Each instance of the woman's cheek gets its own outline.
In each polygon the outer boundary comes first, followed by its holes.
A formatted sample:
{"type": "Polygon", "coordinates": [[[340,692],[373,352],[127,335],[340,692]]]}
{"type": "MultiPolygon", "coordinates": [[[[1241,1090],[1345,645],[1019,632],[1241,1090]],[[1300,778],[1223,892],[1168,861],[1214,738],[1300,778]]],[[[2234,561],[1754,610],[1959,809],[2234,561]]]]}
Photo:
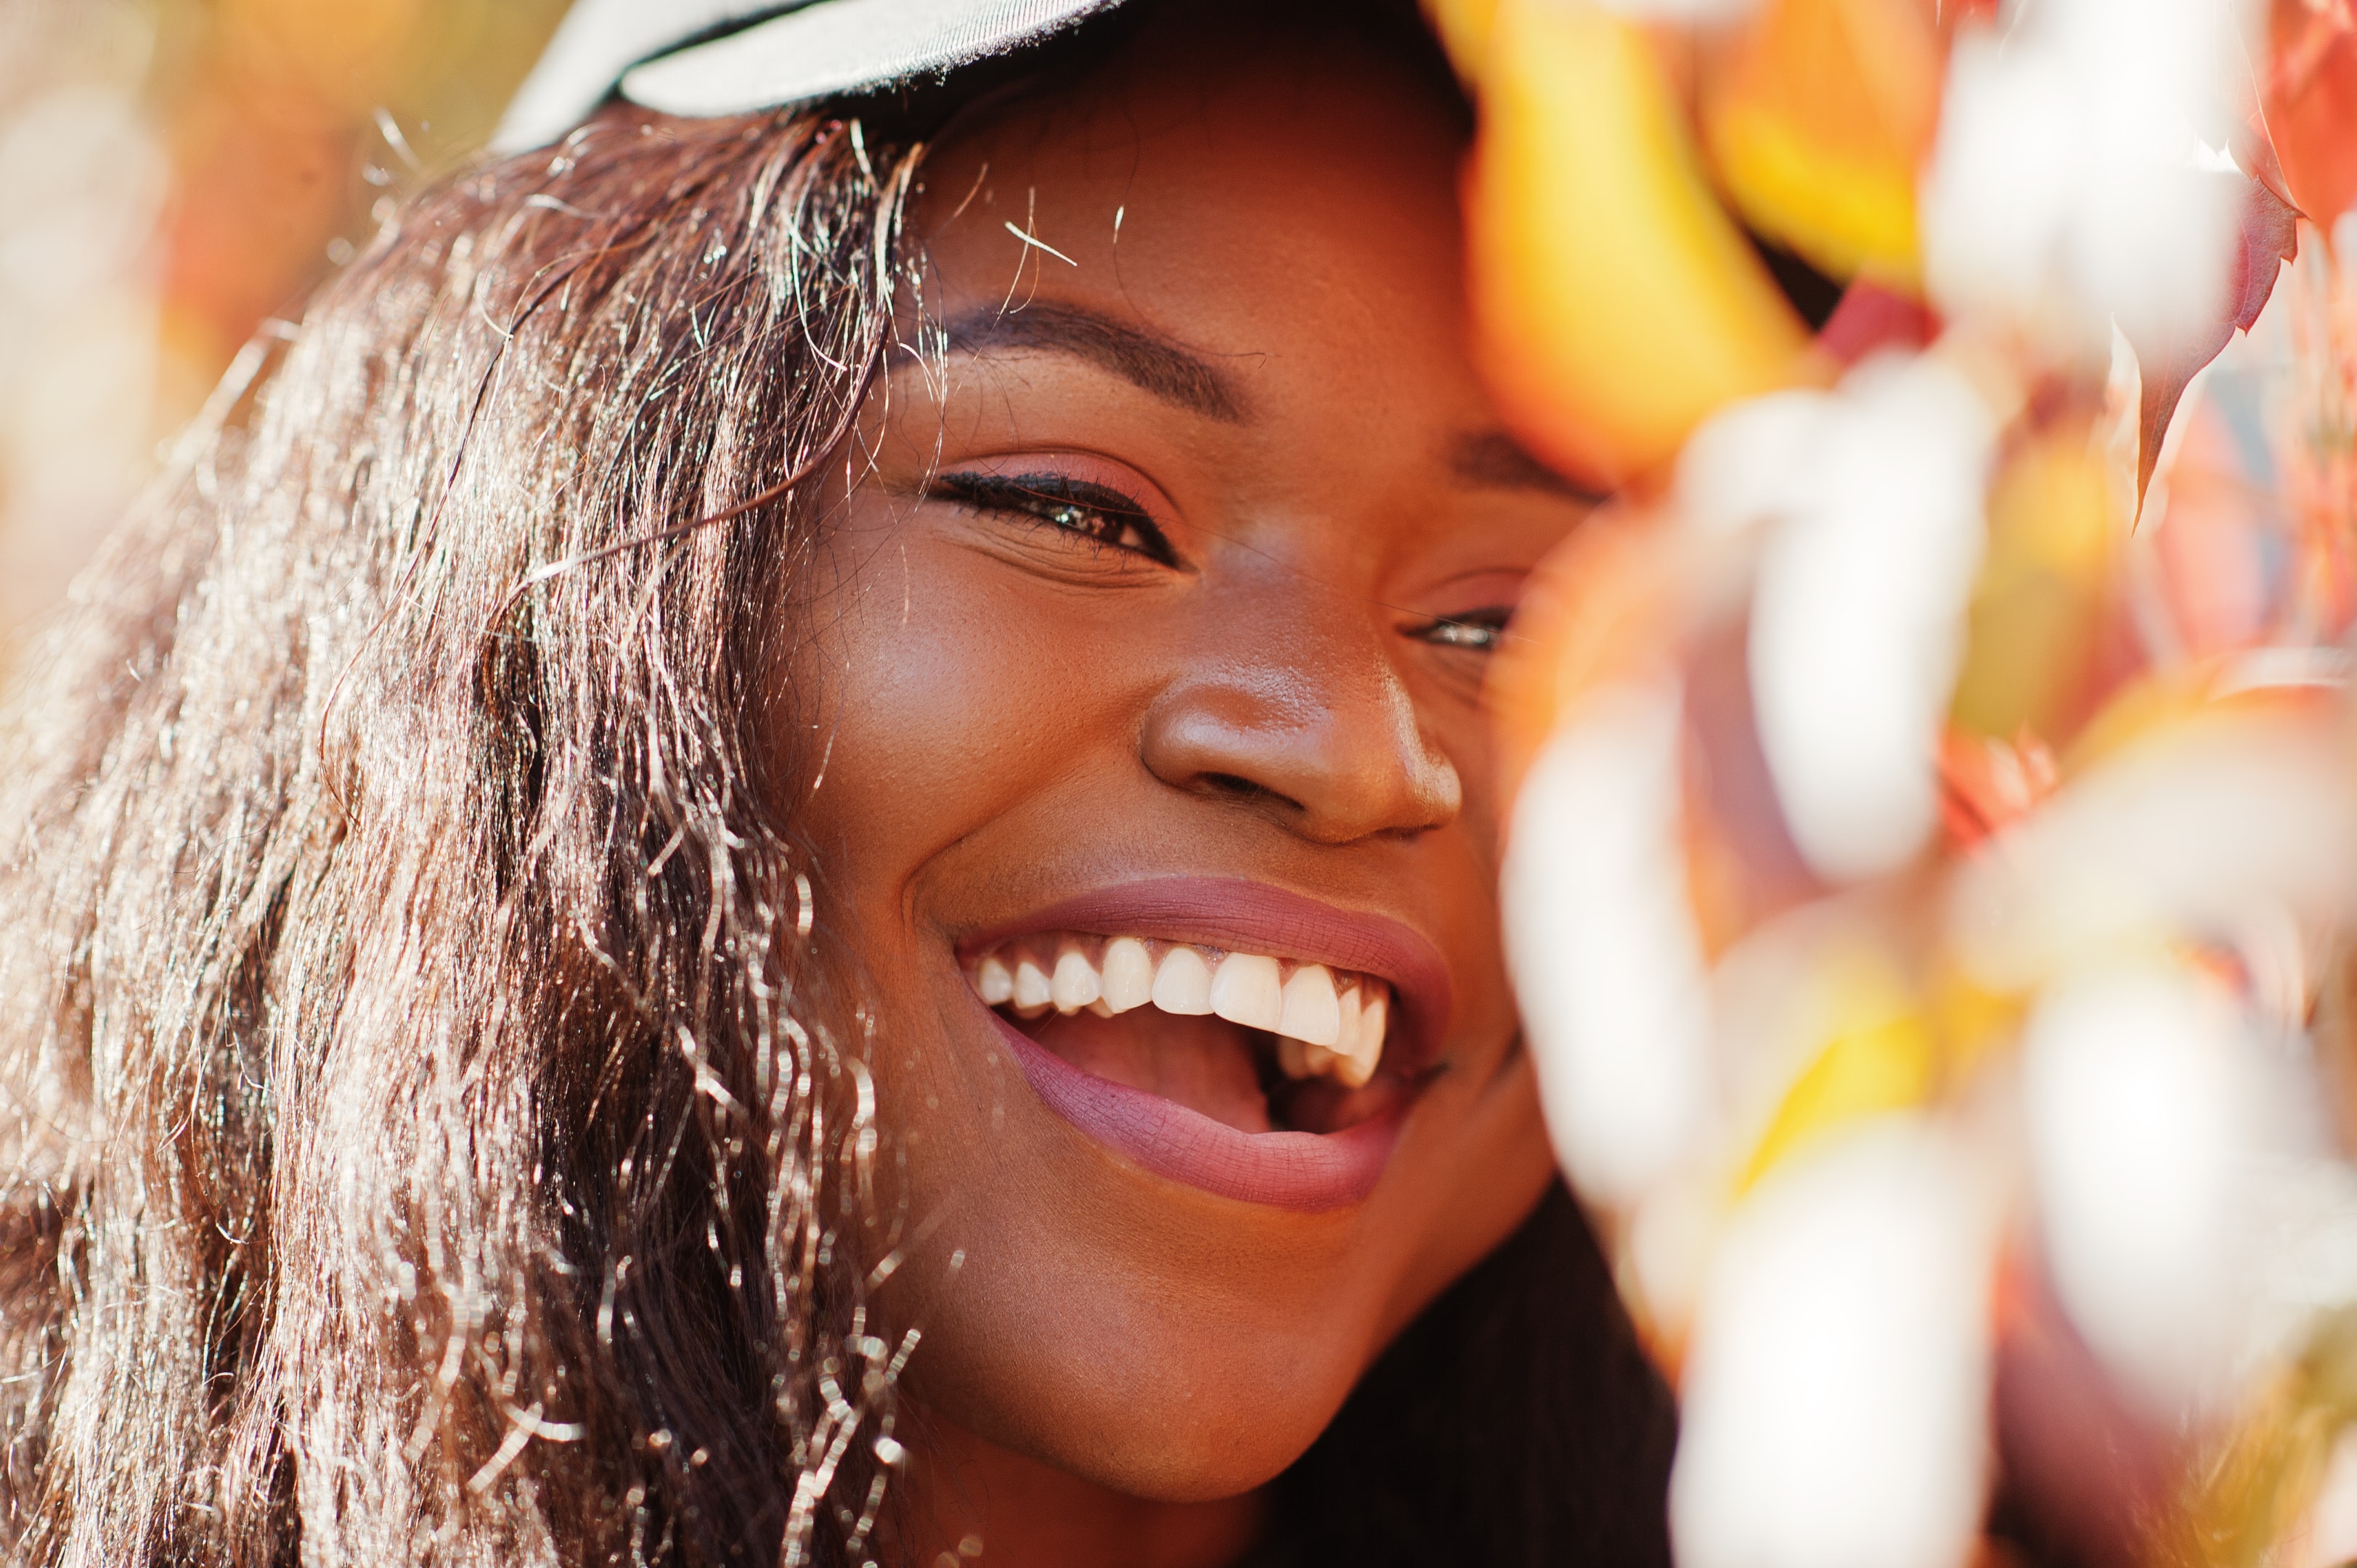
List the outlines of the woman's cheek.
{"type": "Polygon", "coordinates": [[[1038,786],[1046,747],[1058,743],[1069,752],[1074,716],[1062,696],[1071,658],[1056,656],[1054,628],[1008,592],[987,559],[919,537],[872,551],[864,569],[837,596],[840,613],[813,646],[810,672],[824,697],[817,746],[824,763],[811,804],[813,820],[834,828],[852,885],[875,892],[877,879],[913,873],[927,854],[975,831],[1038,786]]]}

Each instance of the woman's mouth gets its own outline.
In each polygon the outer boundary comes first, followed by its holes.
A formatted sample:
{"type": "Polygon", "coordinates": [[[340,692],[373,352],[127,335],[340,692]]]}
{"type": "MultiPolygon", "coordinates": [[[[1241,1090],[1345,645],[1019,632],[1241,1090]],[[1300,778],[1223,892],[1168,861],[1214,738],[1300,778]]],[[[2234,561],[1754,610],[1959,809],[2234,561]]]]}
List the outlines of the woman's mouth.
{"type": "Polygon", "coordinates": [[[1424,1075],[1396,1035],[1431,1036],[1446,1006],[1446,975],[1429,945],[1390,920],[1354,916],[1259,885],[1170,878],[1076,900],[1005,934],[962,945],[963,974],[1043,1101],[1079,1129],[1158,1174],[1243,1200],[1311,1210],[1342,1207],[1372,1190],[1424,1075]],[[1394,1008],[1394,983],[1381,969],[1408,979],[1394,1008]]]}
{"type": "MultiPolygon", "coordinates": [[[[1364,1089],[1377,1075],[1388,1026],[1391,988],[1381,980],[1325,965],[1139,937],[1067,932],[1029,934],[983,952],[968,970],[969,983],[985,1004],[1017,1021],[1028,1037],[1094,1075],[1160,1093],[1244,1132],[1260,1133],[1295,1124],[1292,1086],[1320,1079],[1351,1090],[1364,1089]]],[[[1335,1131],[1335,1097],[1322,1094],[1301,1107],[1320,1124],[1297,1130],[1335,1131]]]]}

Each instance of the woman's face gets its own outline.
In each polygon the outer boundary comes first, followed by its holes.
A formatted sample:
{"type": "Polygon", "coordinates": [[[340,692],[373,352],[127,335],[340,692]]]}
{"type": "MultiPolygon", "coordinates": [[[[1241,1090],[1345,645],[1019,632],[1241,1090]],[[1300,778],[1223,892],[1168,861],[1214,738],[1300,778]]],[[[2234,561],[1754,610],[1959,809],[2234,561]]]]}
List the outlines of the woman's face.
{"type": "Polygon", "coordinates": [[[1533,564],[1587,509],[1506,440],[1469,368],[1460,329],[1455,130],[1448,109],[1409,70],[1350,48],[1228,36],[1201,46],[1149,29],[1088,81],[1017,100],[934,153],[914,219],[929,261],[922,309],[948,335],[945,366],[901,352],[870,404],[791,677],[823,698],[810,742],[818,779],[805,808],[844,935],[873,986],[873,1069],[916,1219],[933,1227],[889,1288],[925,1333],[909,1386],[925,1406],[985,1439],[1138,1498],[1228,1497],[1266,1480],[1309,1444],[1394,1331],[1525,1217],[1551,1169],[1501,959],[1492,878],[1500,810],[1479,703],[1490,643],[1533,564]]]}

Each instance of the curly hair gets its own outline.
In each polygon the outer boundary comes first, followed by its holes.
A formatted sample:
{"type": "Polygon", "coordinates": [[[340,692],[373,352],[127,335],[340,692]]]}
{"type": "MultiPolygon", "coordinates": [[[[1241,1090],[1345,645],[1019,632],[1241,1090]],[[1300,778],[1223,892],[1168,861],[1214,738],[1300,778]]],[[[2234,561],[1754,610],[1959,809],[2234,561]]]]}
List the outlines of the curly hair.
{"type": "Polygon", "coordinates": [[[894,1212],[877,1195],[874,1096],[818,948],[816,872],[776,805],[784,725],[762,710],[781,606],[813,536],[814,475],[839,443],[892,336],[898,243],[918,149],[869,144],[857,119],[812,115],[675,123],[617,106],[554,148],[473,169],[421,199],[290,328],[257,346],[82,587],[6,715],[0,898],[0,1532],[25,1563],[168,1563],[857,1560],[875,1521],[904,1344],[868,1322],[857,1268],[891,1251],[894,1212]]]}

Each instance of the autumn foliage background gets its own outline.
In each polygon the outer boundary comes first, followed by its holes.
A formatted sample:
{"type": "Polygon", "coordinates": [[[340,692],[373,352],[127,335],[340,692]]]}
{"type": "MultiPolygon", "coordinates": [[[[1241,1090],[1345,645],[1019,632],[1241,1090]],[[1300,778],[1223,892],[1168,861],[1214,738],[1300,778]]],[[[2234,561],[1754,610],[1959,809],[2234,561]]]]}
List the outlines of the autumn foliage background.
{"type": "Polygon", "coordinates": [[[197,412],[241,347],[267,321],[294,315],[309,288],[373,228],[376,205],[479,147],[564,9],[563,0],[0,0],[0,660],[5,660],[157,464],[159,447],[197,412]]]}

